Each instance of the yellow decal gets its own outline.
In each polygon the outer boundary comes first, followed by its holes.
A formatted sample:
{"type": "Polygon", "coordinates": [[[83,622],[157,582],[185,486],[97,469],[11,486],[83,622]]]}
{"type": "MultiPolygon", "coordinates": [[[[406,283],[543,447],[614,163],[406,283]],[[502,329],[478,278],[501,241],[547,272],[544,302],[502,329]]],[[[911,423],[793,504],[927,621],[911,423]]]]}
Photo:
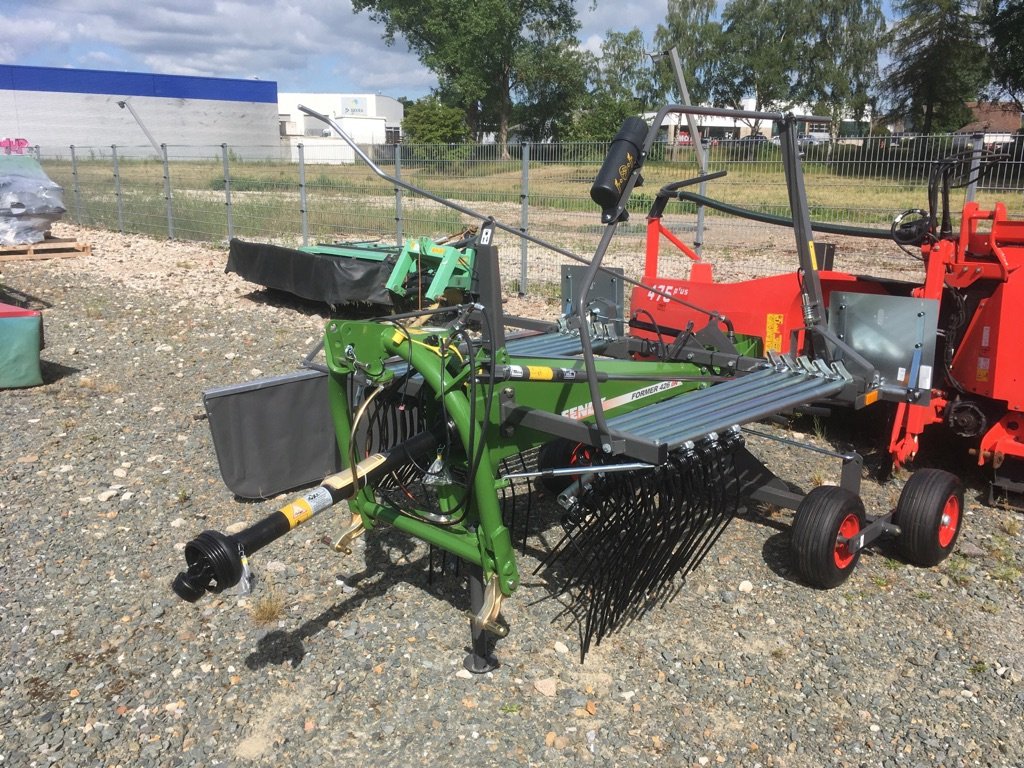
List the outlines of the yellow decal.
{"type": "Polygon", "coordinates": [[[528,376],[528,380],[551,381],[554,377],[554,373],[553,369],[549,367],[533,366],[527,366],[528,376]]]}
{"type": "Polygon", "coordinates": [[[977,361],[976,377],[976,381],[981,382],[989,382],[990,359],[986,357],[979,357],[977,361]]]}
{"type": "Polygon", "coordinates": [[[782,346],[782,336],[781,331],[784,321],[784,313],[768,313],[766,316],[766,329],[764,341],[765,350],[770,351],[781,352],[782,346]]]}
{"type": "Polygon", "coordinates": [[[811,261],[812,269],[816,271],[818,270],[818,264],[815,245],[813,240],[809,241],[809,245],[811,257],[811,261]]]}
{"type": "Polygon", "coordinates": [[[305,498],[300,498],[288,504],[279,511],[288,518],[291,529],[308,520],[313,515],[314,511],[309,502],[305,498]]]}
{"type": "Polygon", "coordinates": [[[626,152],[626,163],[620,165],[618,170],[619,176],[613,183],[617,191],[621,192],[635,164],[635,159],[632,153],[626,152]]]}

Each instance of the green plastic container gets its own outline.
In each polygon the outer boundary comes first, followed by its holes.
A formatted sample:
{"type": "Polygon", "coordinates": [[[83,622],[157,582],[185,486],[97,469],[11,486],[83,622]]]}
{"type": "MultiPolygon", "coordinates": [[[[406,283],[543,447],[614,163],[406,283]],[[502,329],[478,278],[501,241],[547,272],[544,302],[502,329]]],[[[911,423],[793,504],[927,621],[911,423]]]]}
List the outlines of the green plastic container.
{"type": "Polygon", "coordinates": [[[15,388],[41,385],[40,356],[42,333],[42,318],[39,311],[28,310],[0,303],[0,388],[15,388]]]}

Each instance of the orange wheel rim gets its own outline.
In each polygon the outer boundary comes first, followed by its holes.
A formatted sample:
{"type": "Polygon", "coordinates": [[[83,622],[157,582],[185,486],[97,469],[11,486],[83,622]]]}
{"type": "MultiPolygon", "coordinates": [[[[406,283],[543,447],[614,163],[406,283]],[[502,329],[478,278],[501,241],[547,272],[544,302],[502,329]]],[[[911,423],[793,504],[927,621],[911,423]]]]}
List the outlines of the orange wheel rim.
{"type": "Polygon", "coordinates": [[[836,544],[833,552],[834,562],[837,568],[844,569],[850,566],[854,559],[855,553],[850,550],[849,541],[860,532],[860,520],[856,514],[850,513],[843,520],[839,527],[836,544]]]}
{"type": "Polygon", "coordinates": [[[961,513],[959,501],[955,495],[951,495],[947,500],[943,508],[938,531],[938,540],[940,547],[945,548],[951,544],[957,532],[961,513]]]}

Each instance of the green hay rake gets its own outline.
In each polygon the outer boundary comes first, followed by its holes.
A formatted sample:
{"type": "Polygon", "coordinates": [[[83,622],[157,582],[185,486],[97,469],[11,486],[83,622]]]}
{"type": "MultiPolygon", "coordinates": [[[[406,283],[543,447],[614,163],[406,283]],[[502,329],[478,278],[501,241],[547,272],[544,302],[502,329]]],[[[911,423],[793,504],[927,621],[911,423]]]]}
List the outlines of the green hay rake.
{"type": "MultiPolygon", "coordinates": [[[[666,113],[701,110],[674,106],[663,109],[653,128],[634,118],[618,134],[591,194],[603,209],[604,233],[593,260],[588,261],[457,204],[432,196],[382,172],[353,144],[357,153],[382,177],[478,219],[471,302],[444,309],[455,317],[440,325],[435,309],[367,321],[330,320],[324,334],[329,407],[344,468],[248,529],[233,535],[206,530],[185,547],[186,568],[174,581],[174,591],[188,602],[246,580],[249,558],[261,548],[345,499],[352,516],[330,543],[337,552],[348,552],[355,537],[382,526],[390,526],[469,563],[472,649],[464,664],[475,673],[495,668],[492,640],[509,632],[501,608],[522,584],[505,500],[523,480],[539,481],[558,496],[564,535],[541,564],[580,631],[581,653],[679,588],[680,578],[697,566],[739,508],[751,500],[797,509],[796,562],[805,579],[819,587],[835,586],[846,578],[863,549],[880,536],[899,532],[889,513],[869,520],[858,495],[862,462],[855,452],[842,456],[842,484],[803,495],[778,478],[747,450],[741,426],[807,403],[835,397],[867,403],[878,378],[859,354],[843,354],[845,347],[815,316],[812,275],[807,281],[807,356],[763,356],[758,340],[733,333],[728,319],[710,310],[705,325],[659,341],[615,337],[604,304],[589,302],[589,292],[657,130],[666,113]],[[589,266],[567,314],[555,323],[527,322],[502,314],[495,230],[512,232],[589,266]],[[507,339],[505,328],[520,325],[533,335],[507,339]]],[[[797,119],[777,114],[725,112],[731,116],[779,120],[785,141],[795,148],[797,119]]],[[[798,246],[806,250],[810,239],[797,225],[798,246]]],[[[799,173],[799,157],[791,153],[790,177],[799,173]]],[[[330,119],[307,110],[346,136],[330,119]]]]}

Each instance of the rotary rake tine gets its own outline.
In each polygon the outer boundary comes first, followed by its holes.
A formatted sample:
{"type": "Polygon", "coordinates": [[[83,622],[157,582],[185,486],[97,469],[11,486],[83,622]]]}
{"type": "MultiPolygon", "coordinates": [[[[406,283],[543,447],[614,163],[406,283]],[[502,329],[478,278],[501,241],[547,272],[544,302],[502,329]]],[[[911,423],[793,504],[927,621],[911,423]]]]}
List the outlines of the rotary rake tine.
{"type": "Polygon", "coordinates": [[[568,596],[568,603],[560,615],[571,615],[579,626],[582,658],[594,644],[643,613],[650,605],[668,600],[678,592],[670,587],[677,575],[685,576],[704,558],[738,508],[736,473],[732,455],[742,442],[736,431],[722,438],[713,435],[692,448],[671,455],[666,463],[649,471],[602,475],[598,466],[593,482],[562,521],[566,533],[540,568],[552,568],[560,558],[571,562],[559,596],[568,596]]]}

